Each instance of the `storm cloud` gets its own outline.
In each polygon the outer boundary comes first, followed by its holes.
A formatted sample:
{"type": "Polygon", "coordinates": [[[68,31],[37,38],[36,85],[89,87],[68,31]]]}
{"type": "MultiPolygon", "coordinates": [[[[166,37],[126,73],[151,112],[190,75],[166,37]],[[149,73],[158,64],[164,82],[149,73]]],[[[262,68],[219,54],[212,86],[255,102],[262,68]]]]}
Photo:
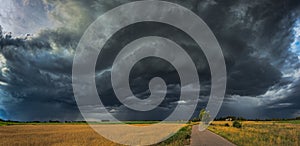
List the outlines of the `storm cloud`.
{"type": "MultiPolygon", "coordinates": [[[[224,102],[219,116],[235,115],[250,118],[288,118],[300,116],[300,88],[299,84],[300,70],[300,10],[300,1],[296,0],[279,1],[263,0],[245,1],[231,0],[227,1],[219,0],[198,0],[184,1],[170,0],[191,10],[203,19],[215,34],[221,46],[226,62],[228,83],[224,102]]],[[[11,10],[7,11],[0,7],[0,25],[4,26],[4,31],[11,31],[16,36],[11,39],[1,39],[1,46],[0,65],[1,69],[0,80],[0,118],[16,120],[82,120],[81,116],[74,98],[72,87],[72,66],[74,54],[78,43],[82,35],[91,23],[100,15],[113,8],[130,1],[112,0],[93,0],[89,1],[77,0],[54,1],[14,0],[6,3],[11,10]],[[34,33],[32,37],[26,39],[19,34],[34,33]]],[[[147,98],[150,93],[148,89],[149,80],[156,76],[163,77],[168,84],[168,93],[164,101],[157,109],[144,113],[131,110],[124,106],[116,99],[110,83],[110,69],[115,57],[121,48],[137,38],[154,35],[169,38],[184,48],[194,61],[199,74],[201,85],[200,101],[196,112],[205,107],[210,91],[210,72],[208,64],[201,49],[187,34],[176,28],[163,24],[151,22],[145,22],[131,25],[121,30],[111,38],[104,48],[97,62],[96,73],[97,90],[102,93],[102,100],[113,115],[123,120],[162,120],[171,113],[178,104],[189,106],[191,101],[178,101],[181,86],[177,71],[167,62],[157,59],[146,59],[135,65],[130,76],[130,83],[134,94],[140,98],[147,98]]],[[[105,115],[95,115],[95,118],[105,118],[105,115]]],[[[194,87],[187,87],[192,91],[194,87]]]]}

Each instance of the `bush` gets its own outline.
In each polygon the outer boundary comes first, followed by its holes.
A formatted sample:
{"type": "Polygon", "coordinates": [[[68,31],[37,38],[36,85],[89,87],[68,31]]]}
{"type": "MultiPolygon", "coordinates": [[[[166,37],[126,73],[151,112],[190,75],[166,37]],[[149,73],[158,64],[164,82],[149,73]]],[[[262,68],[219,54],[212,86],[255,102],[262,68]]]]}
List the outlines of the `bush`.
{"type": "Polygon", "coordinates": [[[227,123],[223,126],[229,127],[231,126],[227,123]]]}
{"type": "Polygon", "coordinates": [[[233,122],[233,127],[240,128],[242,128],[242,124],[240,122],[236,121],[233,122]]]}

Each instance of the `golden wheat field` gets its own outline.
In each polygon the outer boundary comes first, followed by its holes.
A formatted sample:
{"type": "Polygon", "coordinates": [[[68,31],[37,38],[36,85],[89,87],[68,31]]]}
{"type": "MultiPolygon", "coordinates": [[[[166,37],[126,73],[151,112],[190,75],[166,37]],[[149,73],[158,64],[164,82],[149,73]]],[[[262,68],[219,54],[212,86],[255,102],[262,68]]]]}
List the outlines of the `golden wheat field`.
{"type": "MultiPolygon", "coordinates": [[[[26,145],[43,145],[64,146],[68,145],[77,146],[87,145],[94,146],[92,145],[103,146],[115,146],[119,145],[101,136],[92,129],[89,125],[83,124],[73,124],[75,125],[67,124],[55,124],[53,125],[41,124],[39,125],[18,125],[4,126],[0,126],[0,145],[26,145]]],[[[137,139],[138,137],[133,135],[127,134],[132,129],[115,124],[110,125],[106,124],[102,125],[93,125],[94,128],[103,130],[108,131],[108,134],[112,134],[122,140],[128,140],[137,139]],[[117,128],[118,130],[114,130],[117,128]]],[[[154,132],[160,131],[159,135],[163,135],[164,131],[173,130],[176,132],[177,128],[182,126],[182,124],[163,124],[159,125],[159,129],[148,130],[147,135],[148,133],[147,139],[150,141],[156,140],[155,138],[159,136],[152,133],[154,132]]],[[[136,124],[133,126],[144,128],[149,126],[143,124],[136,124]]],[[[144,145],[142,143],[138,145],[144,145]]]]}
{"type": "Polygon", "coordinates": [[[214,121],[209,128],[209,130],[216,133],[222,136],[232,142],[238,145],[245,146],[260,146],[271,145],[294,146],[300,146],[300,124],[293,123],[273,122],[272,121],[268,122],[264,122],[246,121],[242,122],[242,128],[238,128],[232,127],[232,122],[226,121],[214,121]],[[224,125],[228,122],[229,127],[224,125]]]}

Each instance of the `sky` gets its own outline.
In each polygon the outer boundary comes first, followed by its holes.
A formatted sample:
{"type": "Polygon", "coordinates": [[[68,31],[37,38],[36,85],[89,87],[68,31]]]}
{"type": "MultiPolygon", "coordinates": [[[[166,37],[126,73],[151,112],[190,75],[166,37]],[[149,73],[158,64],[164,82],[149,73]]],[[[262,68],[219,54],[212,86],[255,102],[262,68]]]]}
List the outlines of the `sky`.
{"type": "MultiPolygon", "coordinates": [[[[300,0],[254,0],[250,1],[234,0],[191,0],[187,1],[169,0],[191,10],[205,21],[217,38],[222,49],[226,63],[227,73],[227,87],[224,101],[218,116],[239,116],[252,119],[259,118],[263,119],[274,118],[294,118],[300,116],[300,0]]],[[[73,94],[72,83],[72,64],[77,45],[81,37],[90,24],[107,11],[131,0],[66,0],[62,1],[56,0],[0,0],[0,24],[3,28],[4,33],[13,32],[13,39],[2,39],[0,43],[1,47],[0,54],[0,118],[12,120],[31,121],[39,120],[43,121],[52,120],[83,120],[79,111],[73,94]],[[26,34],[32,34],[31,39],[23,40],[26,34]]],[[[178,97],[181,87],[178,75],[174,67],[167,62],[155,58],[143,60],[135,65],[130,76],[130,83],[133,93],[140,98],[145,98],[149,97],[148,84],[150,79],[156,76],[162,77],[167,83],[168,91],[164,100],[156,109],[146,112],[139,112],[129,109],[120,103],[115,96],[110,83],[110,73],[113,60],[119,50],[130,42],[142,36],[156,35],[168,38],[174,41],[184,48],[195,62],[201,83],[201,92],[199,96],[199,101],[195,115],[206,105],[210,91],[210,72],[208,64],[199,46],[186,34],[180,30],[165,24],[150,22],[145,22],[131,25],[121,30],[111,38],[104,48],[104,52],[99,57],[96,68],[96,80],[98,92],[102,94],[101,99],[110,113],[121,120],[162,120],[170,114],[178,104],[189,107],[190,101],[179,101],[178,97]]],[[[95,114],[95,118],[105,119],[106,113],[101,114],[95,114]]],[[[93,109],[88,109],[93,115],[93,109]]],[[[193,90],[192,86],[187,88],[193,90]]]]}

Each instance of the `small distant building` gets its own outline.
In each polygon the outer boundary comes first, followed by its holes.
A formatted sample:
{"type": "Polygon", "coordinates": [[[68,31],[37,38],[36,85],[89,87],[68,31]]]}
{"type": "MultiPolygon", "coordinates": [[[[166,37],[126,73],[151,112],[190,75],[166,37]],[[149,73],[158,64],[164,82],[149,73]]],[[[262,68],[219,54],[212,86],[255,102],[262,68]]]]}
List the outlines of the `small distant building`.
{"type": "Polygon", "coordinates": [[[226,121],[232,121],[232,118],[228,118],[226,119],[224,120],[226,121]]]}

